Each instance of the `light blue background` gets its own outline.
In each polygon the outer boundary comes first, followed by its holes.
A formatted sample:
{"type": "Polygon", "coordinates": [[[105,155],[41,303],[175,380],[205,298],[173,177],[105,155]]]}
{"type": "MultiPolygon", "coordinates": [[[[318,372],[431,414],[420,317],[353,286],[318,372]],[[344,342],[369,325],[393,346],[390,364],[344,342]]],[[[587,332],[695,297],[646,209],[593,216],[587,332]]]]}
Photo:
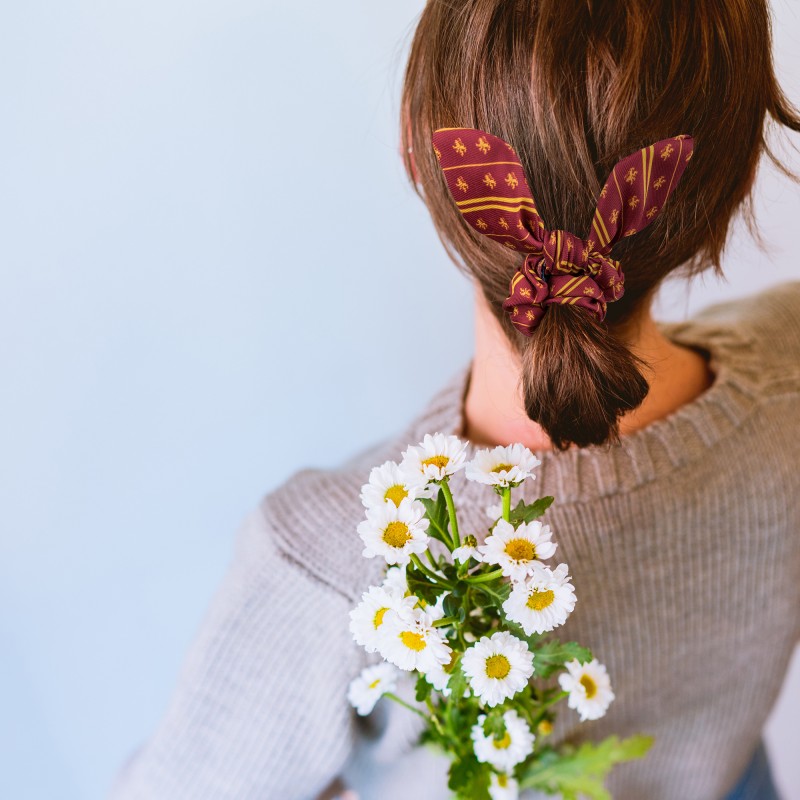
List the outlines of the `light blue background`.
{"type": "MultiPolygon", "coordinates": [[[[76,800],[102,797],[120,763],[153,728],[162,713],[184,653],[225,567],[237,525],[262,495],[302,465],[331,465],[404,424],[471,351],[470,288],[445,257],[424,209],[405,182],[397,150],[398,88],[406,42],[422,0],[288,3],[186,0],[6,2],[0,6],[0,364],[4,381],[0,402],[0,798],[76,800]]],[[[790,183],[767,170],[758,186],[763,229],[775,242],[770,260],[744,236],[735,237],[728,260],[729,286],[670,287],[661,304],[663,316],[676,318],[717,297],[745,294],[755,266],[768,284],[799,276],[795,239],[800,202],[790,183]]],[[[789,95],[800,101],[797,7],[786,0],[778,5],[778,57],[789,95]]],[[[778,710],[771,742],[776,753],[798,744],[787,711],[778,710]]],[[[781,758],[782,781],[800,787],[796,766],[781,758]]],[[[796,676],[781,709],[797,702],[796,676]]]]}

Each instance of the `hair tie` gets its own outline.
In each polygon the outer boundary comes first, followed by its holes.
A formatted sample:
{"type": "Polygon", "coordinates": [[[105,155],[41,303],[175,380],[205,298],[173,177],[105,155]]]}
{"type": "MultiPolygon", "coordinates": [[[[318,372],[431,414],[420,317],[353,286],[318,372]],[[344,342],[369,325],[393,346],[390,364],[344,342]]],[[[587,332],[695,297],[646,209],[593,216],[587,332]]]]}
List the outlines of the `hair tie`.
{"type": "Polygon", "coordinates": [[[549,230],[539,214],[515,149],[497,136],[472,128],[442,128],[433,132],[433,146],[448,187],[462,215],[472,228],[514,250],[528,254],[510,281],[509,296],[502,302],[515,328],[530,336],[551,303],[583,306],[600,321],[605,318],[607,303],[621,298],[624,292],[624,277],[620,264],[608,255],[615,243],[642,230],[658,216],[693,154],[693,138],[682,135],[659,141],[618,161],[601,190],[590,231],[585,240],[564,230],[549,230]]]}

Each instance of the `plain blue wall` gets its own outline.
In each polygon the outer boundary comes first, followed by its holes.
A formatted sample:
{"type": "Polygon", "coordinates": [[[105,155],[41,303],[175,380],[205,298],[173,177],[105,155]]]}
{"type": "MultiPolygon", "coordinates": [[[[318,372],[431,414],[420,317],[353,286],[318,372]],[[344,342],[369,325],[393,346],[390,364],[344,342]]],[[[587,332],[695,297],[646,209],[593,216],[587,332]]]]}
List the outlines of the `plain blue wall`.
{"type": "MultiPolygon", "coordinates": [[[[0,401],[0,636],[0,795],[4,798],[101,798],[120,762],[153,729],[165,705],[184,653],[224,570],[237,526],[259,497],[302,465],[331,465],[404,424],[471,351],[470,289],[445,256],[421,204],[405,183],[397,151],[397,91],[407,37],[422,0],[300,4],[268,2],[29,0],[0,6],[0,270],[0,364],[4,380],[0,401]]],[[[761,195],[766,227],[776,241],[769,263],[744,236],[736,239],[730,255],[731,285],[669,290],[661,307],[675,318],[716,297],[746,293],[755,257],[768,283],[798,275],[794,237],[800,204],[788,183],[769,173],[761,195]]],[[[780,41],[784,70],[791,77],[797,13],[783,2],[780,41]]]]}

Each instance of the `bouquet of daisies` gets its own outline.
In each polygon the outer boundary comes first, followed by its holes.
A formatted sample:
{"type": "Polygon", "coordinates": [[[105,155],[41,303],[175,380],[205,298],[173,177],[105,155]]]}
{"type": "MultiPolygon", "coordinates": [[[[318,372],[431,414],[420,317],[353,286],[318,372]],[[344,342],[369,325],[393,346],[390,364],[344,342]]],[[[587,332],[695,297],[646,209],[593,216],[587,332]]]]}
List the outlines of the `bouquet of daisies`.
{"type": "Polygon", "coordinates": [[[603,717],[614,696],[607,671],[584,646],[548,635],[567,620],[577,601],[567,564],[545,565],[557,552],[550,528],[539,519],[553,502],[552,496],[512,506],[512,490],[531,478],[540,461],[522,444],[479,451],[466,463],[466,442],[437,433],[406,449],[400,464],[390,461],[373,469],[361,495],[367,517],[358,527],[366,558],[383,558],[388,565],[382,585],[370,587],[350,615],[350,629],[357,643],[385,660],[367,668],[350,685],[348,698],[360,715],[369,714],[380,697],[390,698],[426,720],[420,741],[441,749],[452,759],[448,785],[457,798],[475,800],[515,800],[520,790],[531,788],[571,800],[610,798],[603,781],[614,763],[644,756],[652,741],[647,737],[609,738],[599,744],[555,745],[549,742],[557,705],[562,699],[585,720],[603,717]],[[488,508],[492,521],[483,545],[472,534],[462,537],[449,478],[463,468],[468,479],[493,487],[501,502],[488,508]],[[416,679],[415,700],[397,695],[398,682],[404,674],[416,679]]]}

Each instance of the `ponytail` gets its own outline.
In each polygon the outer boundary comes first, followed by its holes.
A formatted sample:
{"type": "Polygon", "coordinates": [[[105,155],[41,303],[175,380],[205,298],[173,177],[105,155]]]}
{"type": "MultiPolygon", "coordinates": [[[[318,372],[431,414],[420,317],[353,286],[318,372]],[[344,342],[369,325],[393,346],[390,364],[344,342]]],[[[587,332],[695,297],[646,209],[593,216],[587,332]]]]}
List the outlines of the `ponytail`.
{"type": "Polygon", "coordinates": [[[617,441],[619,436],[619,416],[641,405],[650,387],[641,372],[646,366],[625,344],[585,310],[572,305],[553,305],[545,315],[533,335],[521,345],[523,399],[527,415],[541,426],[550,438],[554,447],[563,450],[573,443],[581,447],[617,441]]]}

